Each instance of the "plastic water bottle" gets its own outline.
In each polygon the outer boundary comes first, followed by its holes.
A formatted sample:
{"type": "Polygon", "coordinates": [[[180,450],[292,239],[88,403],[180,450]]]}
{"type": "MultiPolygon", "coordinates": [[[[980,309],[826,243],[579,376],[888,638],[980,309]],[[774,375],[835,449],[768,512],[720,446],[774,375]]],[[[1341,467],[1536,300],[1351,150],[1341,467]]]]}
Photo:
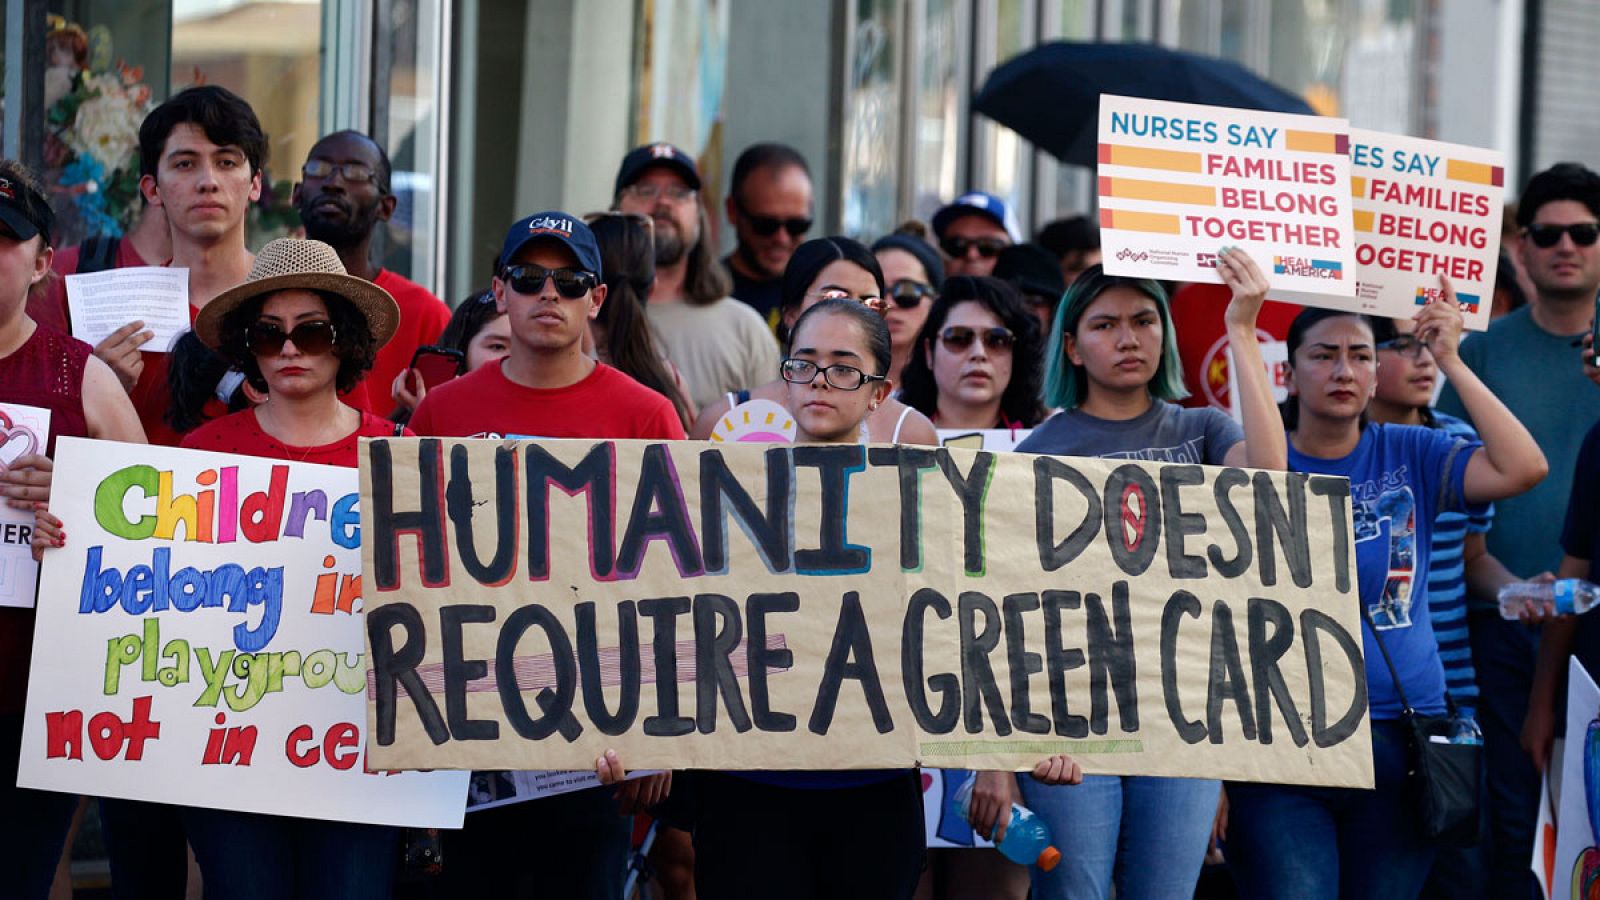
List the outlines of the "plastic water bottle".
{"type": "MultiPolygon", "coordinates": [[[[1017,804],[1012,804],[1010,818],[1003,839],[996,846],[1004,856],[1021,865],[1038,865],[1043,871],[1050,871],[1060,862],[1061,854],[1051,843],[1049,831],[1043,822],[1028,809],[1017,804]]],[[[966,781],[957,791],[952,802],[953,811],[964,821],[968,818],[972,793],[976,780],[976,775],[966,781]]]]}
{"type": "Polygon", "coordinates": [[[1452,722],[1449,738],[1451,744],[1472,745],[1481,745],[1483,741],[1482,732],[1475,720],[1471,716],[1459,715],[1452,722]]]}
{"type": "Polygon", "coordinates": [[[1585,613],[1600,604],[1600,587],[1581,579],[1565,579],[1548,583],[1517,582],[1507,584],[1501,588],[1498,594],[1498,601],[1501,615],[1507,619],[1519,619],[1522,611],[1531,607],[1541,611],[1546,603],[1553,604],[1556,615],[1585,613]]]}

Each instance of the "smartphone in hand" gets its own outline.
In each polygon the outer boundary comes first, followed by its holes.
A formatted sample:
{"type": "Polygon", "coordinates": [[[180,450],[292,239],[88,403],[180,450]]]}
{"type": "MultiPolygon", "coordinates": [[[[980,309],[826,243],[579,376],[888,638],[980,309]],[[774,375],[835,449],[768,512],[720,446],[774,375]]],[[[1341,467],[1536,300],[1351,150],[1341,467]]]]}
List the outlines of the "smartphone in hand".
{"type": "Polygon", "coordinates": [[[415,352],[410,363],[410,368],[418,372],[424,385],[430,390],[462,374],[465,369],[465,356],[460,350],[432,345],[419,347],[415,352]]]}

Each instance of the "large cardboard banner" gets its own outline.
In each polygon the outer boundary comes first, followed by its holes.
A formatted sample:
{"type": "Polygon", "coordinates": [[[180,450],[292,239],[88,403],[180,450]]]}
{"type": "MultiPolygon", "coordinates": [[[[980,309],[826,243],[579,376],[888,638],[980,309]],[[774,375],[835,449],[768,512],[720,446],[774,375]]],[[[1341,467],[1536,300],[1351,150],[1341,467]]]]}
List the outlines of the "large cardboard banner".
{"type": "Polygon", "coordinates": [[[1372,782],[1347,480],[1335,477],[917,447],[558,441],[503,442],[432,439],[375,439],[363,443],[364,576],[371,675],[369,756],[376,767],[578,770],[612,747],[636,768],[821,769],[933,766],[1022,769],[1055,752],[1075,753],[1091,771],[1354,786],[1372,782]]]}
{"type": "Polygon", "coordinates": [[[51,504],[70,539],[44,558],[18,784],[32,788],[321,819],[434,827],[460,827],[467,793],[467,773],[369,772],[364,746],[366,677],[358,552],[361,516],[354,470],[230,455],[64,438],[58,441],[51,504]]]}
{"type": "Polygon", "coordinates": [[[1272,113],[1105,95],[1100,96],[1098,188],[1105,270],[1110,274],[1170,280],[1219,283],[1215,253],[1226,245],[1248,250],[1277,289],[1347,297],[1355,294],[1355,261],[1350,192],[1349,125],[1344,119],[1272,113]]]}

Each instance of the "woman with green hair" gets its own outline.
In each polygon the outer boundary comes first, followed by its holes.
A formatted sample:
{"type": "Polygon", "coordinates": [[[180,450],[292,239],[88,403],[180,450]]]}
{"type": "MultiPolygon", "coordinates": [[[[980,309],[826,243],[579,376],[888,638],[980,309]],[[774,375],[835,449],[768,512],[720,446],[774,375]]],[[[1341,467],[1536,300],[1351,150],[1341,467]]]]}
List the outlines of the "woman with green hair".
{"type": "MultiPolygon", "coordinates": [[[[1056,311],[1046,354],[1045,403],[1062,411],[1039,426],[1016,448],[1020,452],[1273,469],[1287,467],[1286,442],[1256,337],[1256,320],[1268,289],[1267,279],[1243,250],[1224,248],[1218,255],[1218,272],[1233,293],[1224,318],[1233,350],[1242,426],[1218,409],[1181,407],[1172,402],[1186,396],[1166,294],[1157,282],[1108,275],[1097,265],[1080,274],[1056,311]]],[[[1089,776],[1070,792],[1018,778],[1025,804],[1046,821],[1063,857],[1051,873],[1033,869],[1033,896],[1042,900],[1109,897],[1113,883],[1119,900],[1192,896],[1218,812],[1221,788],[1218,781],[1127,776],[1089,776]]]]}

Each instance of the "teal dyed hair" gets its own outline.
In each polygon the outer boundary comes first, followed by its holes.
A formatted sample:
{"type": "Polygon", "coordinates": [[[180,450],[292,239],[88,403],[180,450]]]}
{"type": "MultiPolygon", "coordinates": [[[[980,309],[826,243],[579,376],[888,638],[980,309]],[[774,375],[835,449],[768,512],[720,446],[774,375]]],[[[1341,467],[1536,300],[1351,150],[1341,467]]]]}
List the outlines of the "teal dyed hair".
{"type": "Polygon", "coordinates": [[[1155,374],[1147,386],[1152,396],[1165,401],[1178,401],[1190,395],[1184,384],[1167,294],[1157,281],[1106,275],[1101,266],[1096,265],[1084,271],[1069,288],[1057,307],[1047,348],[1043,399],[1047,407],[1069,409],[1080,407],[1087,395],[1088,379],[1083,367],[1072,364],[1066,354],[1065,336],[1069,331],[1074,335],[1084,313],[1095,299],[1106,290],[1115,287],[1126,287],[1156,300],[1162,327],[1162,350],[1155,374]]]}

